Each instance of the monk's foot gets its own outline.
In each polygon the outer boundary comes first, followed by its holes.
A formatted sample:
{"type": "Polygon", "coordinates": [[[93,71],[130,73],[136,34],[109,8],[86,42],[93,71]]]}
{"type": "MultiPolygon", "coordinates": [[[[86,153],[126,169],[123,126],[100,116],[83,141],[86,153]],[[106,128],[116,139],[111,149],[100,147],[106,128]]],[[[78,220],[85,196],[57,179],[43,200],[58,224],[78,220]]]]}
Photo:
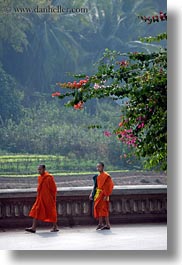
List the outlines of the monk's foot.
{"type": "Polygon", "coordinates": [[[100,224],[96,227],[96,230],[100,230],[103,226],[104,225],[100,224]]]}
{"type": "Polygon", "coordinates": [[[36,230],[31,228],[26,228],[25,231],[32,233],[36,233],[36,230]]]}
{"type": "Polygon", "coordinates": [[[110,226],[106,225],[102,227],[101,230],[110,230],[112,228],[110,226]]]}
{"type": "Polygon", "coordinates": [[[59,231],[58,227],[54,227],[49,231],[52,232],[58,232],[59,231]]]}

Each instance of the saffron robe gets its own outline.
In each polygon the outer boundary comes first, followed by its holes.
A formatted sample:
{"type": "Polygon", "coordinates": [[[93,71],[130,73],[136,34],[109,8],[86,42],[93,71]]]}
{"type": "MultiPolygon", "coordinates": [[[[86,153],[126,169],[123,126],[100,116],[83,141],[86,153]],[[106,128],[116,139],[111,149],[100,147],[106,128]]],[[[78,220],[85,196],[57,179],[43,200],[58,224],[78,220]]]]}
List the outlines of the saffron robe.
{"type": "Polygon", "coordinates": [[[96,193],[94,199],[94,216],[96,219],[100,217],[105,217],[109,216],[109,196],[111,195],[114,185],[114,184],[110,176],[107,172],[102,172],[101,174],[97,176],[97,186],[96,193]],[[107,197],[106,199],[104,198],[107,197]]]}
{"type": "Polygon", "coordinates": [[[54,179],[54,177],[47,172],[43,173],[45,174],[39,176],[38,178],[37,197],[35,202],[29,214],[29,216],[42,221],[47,222],[51,222],[56,223],[57,221],[56,201],[56,197],[57,189],[54,179]]]}

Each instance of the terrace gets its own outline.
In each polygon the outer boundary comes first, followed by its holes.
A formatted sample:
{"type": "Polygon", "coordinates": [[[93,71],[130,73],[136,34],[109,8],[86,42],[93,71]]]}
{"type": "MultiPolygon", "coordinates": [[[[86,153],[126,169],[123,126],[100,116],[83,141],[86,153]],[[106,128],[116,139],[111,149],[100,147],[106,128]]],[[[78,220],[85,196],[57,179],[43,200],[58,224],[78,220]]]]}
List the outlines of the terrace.
{"type": "Polygon", "coordinates": [[[91,249],[165,249],[167,248],[166,228],[167,214],[167,185],[131,185],[129,186],[116,186],[111,197],[110,208],[110,217],[113,228],[109,231],[95,231],[95,227],[96,223],[92,216],[92,204],[88,199],[88,195],[92,187],[70,187],[58,188],[57,200],[58,222],[61,229],[59,233],[50,233],[48,227],[41,223],[36,234],[28,234],[24,232],[24,227],[31,225],[31,218],[28,217],[28,213],[36,197],[36,189],[5,189],[0,191],[0,228],[1,232],[0,241],[0,249],[91,249]],[[14,244],[14,238],[16,238],[16,244],[14,244]]]}
{"type": "Polygon", "coordinates": [[[71,228],[67,227],[61,227],[59,233],[51,233],[47,230],[40,228],[38,229],[36,234],[28,234],[23,229],[13,230],[8,230],[5,232],[0,232],[0,249],[11,250],[167,250],[167,231],[166,224],[123,224],[121,225],[113,225],[111,230],[107,231],[96,231],[94,226],[75,226],[71,228]]]}

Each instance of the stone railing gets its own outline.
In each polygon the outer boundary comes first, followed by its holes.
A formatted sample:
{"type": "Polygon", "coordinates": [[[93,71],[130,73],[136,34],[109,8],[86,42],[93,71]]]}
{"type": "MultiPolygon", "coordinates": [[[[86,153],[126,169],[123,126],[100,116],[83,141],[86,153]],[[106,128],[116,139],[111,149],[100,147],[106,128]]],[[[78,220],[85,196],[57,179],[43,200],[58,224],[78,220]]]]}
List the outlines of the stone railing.
{"type": "MultiPolygon", "coordinates": [[[[112,223],[161,222],[167,222],[167,185],[140,185],[136,186],[116,186],[110,199],[110,219],[112,223]]],[[[67,188],[58,188],[57,199],[58,225],[62,225],[71,226],[81,224],[79,225],[85,224],[83,225],[93,224],[96,222],[92,216],[92,202],[90,202],[88,198],[91,188],[91,187],[71,187],[67,188]]],[[[36,189],[28,189],[14,190],[10,190],[0,190],[0,228],[17,227],[24,227],[31,224],[31,220],[28,216],[29,211],[34,203],[36,195],[36,189]]]]}

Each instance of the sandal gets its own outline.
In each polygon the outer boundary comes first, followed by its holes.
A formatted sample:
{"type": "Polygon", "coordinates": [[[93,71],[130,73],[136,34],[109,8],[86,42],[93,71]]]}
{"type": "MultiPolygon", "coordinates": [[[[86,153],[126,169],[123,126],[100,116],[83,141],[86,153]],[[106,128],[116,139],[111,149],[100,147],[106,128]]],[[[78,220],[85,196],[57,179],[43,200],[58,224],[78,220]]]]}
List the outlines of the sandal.
{"type": "Polygon", "coordinates": [[[58,228],[54,228],[49,232],[58,232],[60,230],[58,228]]]}
{"type": "Polygon", "coordinates": [[[28,232],[32,233],[36,233],[36,231],[31,228],[26,228],[25,231],[28,232]]]}
{"type": "Polygon", "coordinates": [[[104,226],[99,224],[96,229],[97,230],[99,230],[104,226]]]}
{"type": "Polygon", "coordinates": [[[100,229],[102,230],[110,230],[110,227],[109,226],[105,226],[100,229]]]}

